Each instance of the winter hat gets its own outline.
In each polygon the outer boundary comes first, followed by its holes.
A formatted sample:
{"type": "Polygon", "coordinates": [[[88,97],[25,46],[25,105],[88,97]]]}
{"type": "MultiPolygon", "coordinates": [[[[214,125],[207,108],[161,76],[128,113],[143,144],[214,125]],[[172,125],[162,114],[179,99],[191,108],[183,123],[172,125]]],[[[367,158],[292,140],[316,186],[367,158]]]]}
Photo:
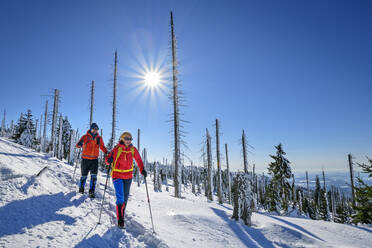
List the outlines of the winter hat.
{"type": "Polygon", "coordinates": [[[132,136],[130,132],[127,131],[121,134],[123,135],[120,136],[120,140],[123,141],[124,141],[125,136],[126,137],[128,137],[132,138],[132,136]]]}
{"type": "Polygon", "coordinates": [[[97,129],[98,131],[99,128],[97,124],[96,123],[92,123],[90,127],[90,130],[95,129],[97,129]]]}

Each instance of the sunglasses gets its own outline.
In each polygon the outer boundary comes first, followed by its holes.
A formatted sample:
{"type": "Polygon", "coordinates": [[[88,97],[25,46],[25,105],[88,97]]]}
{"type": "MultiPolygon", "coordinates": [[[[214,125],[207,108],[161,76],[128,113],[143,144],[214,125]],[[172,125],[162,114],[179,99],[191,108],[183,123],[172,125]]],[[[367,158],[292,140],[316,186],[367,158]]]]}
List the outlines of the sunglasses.
{"type": "Polygon", "coordinates": [[[133,140],[132,139],[131,137],[124,137],[124,140],[129,141],[133,140]]]}

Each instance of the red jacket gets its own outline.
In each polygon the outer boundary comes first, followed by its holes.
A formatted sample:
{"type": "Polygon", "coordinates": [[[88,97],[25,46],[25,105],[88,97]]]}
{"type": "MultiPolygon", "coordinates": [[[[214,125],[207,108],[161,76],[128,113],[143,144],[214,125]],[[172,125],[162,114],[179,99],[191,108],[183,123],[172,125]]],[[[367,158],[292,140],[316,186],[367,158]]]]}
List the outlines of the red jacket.
{"type": "Polygon", "coordinates": [[[108,161],[112,156],[112,169],[111,174],[112,178],[129,179],[133,178],[133,171],[134,163],[133,159],[135,160],[137,165],[140,170],[141,175],[144,167],[143,162],[139,153],[137,149],[132,145],[128,146],[128,147],[121,143],[117,144],[113,149],[106,157],[106,163],[109,164],[108,161]]]}
{"type": "Polygon", "coordinates": [[[98,159],[99,152],[99,148],[105,153],[107,153],[107,150],[104,144],[102,137],[97,134],[93,136],[92,135],[89,130],[85,135],[81,137],[79,141],[76,145],[77,148],[83,148],[82,154],[82,158],[85,159],[93,160],[94,159],[98,159]]]}

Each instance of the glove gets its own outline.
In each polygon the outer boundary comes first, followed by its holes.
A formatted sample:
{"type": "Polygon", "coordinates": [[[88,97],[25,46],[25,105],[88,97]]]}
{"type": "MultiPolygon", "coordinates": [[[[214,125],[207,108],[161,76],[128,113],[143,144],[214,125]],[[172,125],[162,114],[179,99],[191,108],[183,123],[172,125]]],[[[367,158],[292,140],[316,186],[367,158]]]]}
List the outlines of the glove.
{"type": "Polygon", "coordinates": [[[113,160],[113,156],[112,156],[108,158],[107,157],[107,162],[110,166],[112,164],[113,160]]]}
{"type": "Polygon", "coordinates": [[[146,178],[147,176],[147,172],[144,168],[142,171],[142,175],[146,178]]]}

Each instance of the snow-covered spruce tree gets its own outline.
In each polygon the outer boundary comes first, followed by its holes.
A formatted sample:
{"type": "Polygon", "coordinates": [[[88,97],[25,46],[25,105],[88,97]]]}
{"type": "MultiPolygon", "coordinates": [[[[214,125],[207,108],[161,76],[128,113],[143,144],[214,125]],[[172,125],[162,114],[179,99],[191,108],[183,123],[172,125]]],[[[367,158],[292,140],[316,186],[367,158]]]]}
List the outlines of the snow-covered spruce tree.
{"type": "Polygon", "coordinates": [[[70,138],[72,130],[72,127],[68,120],[68,118],[66,115],[63,120],[62,129],[62,135],[63,153],[63,158],[66,159],[68,158],[70,150],[70,138]]]}
{"type": "Polygon", "coordinates": [[[279,182],[275,180],[271,180],[269,184],[267,185],[265,190],[266,194],[265,194],[267,209],[271,212],[276,211],[274,212],[280,213],[280,189],[279,182]]]}
{"type": "MultiPolygon", "coordinates": [[[[357,223],[372,224],[372,185],[365,183],[358,175],[357,180],[357,184],[355,188],[356,204],[354,207],[355,214],[352,217],[353,223],[357,223]]],[[[372,176],[372,160],[368,159],[369,164],[358,164],[362,169],[362,173],[367,173],[370,179],[372,176]]]]}
{"type": "Polygon", "coordinates": [[[154,179],[153,177],[154,190],[155,192],[159,192],[160,191],[161,193],[161,177],[160,173],[159,164],[158,162],[154,162],[154,179]]]}
{"type": "Polygon", "coordinates": [[[251,226],[252,223],[251,220],[252,213],[255,209],[256,204],[254,195],[252,189],[250,176],[246,173],[238,172],[234,180],[233,189],[233,197],[234,205],[232,218],[236,220],[242,219],[246,225],[251,226]]]}
{"type": "Polygon", "coordinates": [[[14,133],[14,122],[12,119],[8,130],[7,137],[8,138],[12,138],[14,133]]]}
{"type": "Polygon", "coordinates": [[[27,147],[33,147],[36,142],[35,135],[36,130],[31,110],[27,110],[27,112],[25,116],[24,115],[23,123],[20,125],[23,125],[24,130],[22,132],[19,138],[18,143],[27,147]]]}
{"type": "Polygon", "coordinates": [[[21,113],[19,118],[14,128],[14,130],[12,138],[14,141],[18,143],[20,137],[22,133],[25,129],[26,128],[25,125],[26,122],[23,113],[21,113]]]}
{"type": "Polygon", "coordinates": [[[302,209],[303,207],[302,206],[303,192],[301,188],[296,188],[295,195],[296,193],[296,199],[298,207],[299,212],[301,213],[303,212],[302,209]]]}
{"type": "Polygon", "coordinates": [[[302,203],[302,211],[312,219],[316,219],[316,212],[312,203],[307,197],[304,197],[302,203]]]}
{"type": "Polygon", "coordinates": [[[349,223],[350,221],[350,217],[349,204],[347,200],[343,194],[342,194],[336,208],[336,215],[335,222],[340,223],[349,223]]]}
{"type": "Polygon", "coordinates": [[[270,155],[271,158],[274,159],[274,162],[271,162],[268,167],[268,172],[272,177],[269,188],[268,187],[269,192],[268,196],[270,203],[270,209],[272,210],[277,209],[277,198],[280,198],[280,208],[286,212],[288,211],[289,193],[291,189],[288,179],[291,178],[291,172],[290,163],[288,159],[284,157],[285,153],[282,148],[281,142],[278,146],[275,146],[276,150],[277,150],[276,155],[270,155]]]}
{"type": "Polygon", "coordinates": [[[316,175],[316,184],[314,194],[314,206],[316,213],[316,218],[319,219],[328,221],[329,219],[327,207],[327,202],[325,196],[324,190],[320,185],[320,180],[318,175],[316,175]]]}

